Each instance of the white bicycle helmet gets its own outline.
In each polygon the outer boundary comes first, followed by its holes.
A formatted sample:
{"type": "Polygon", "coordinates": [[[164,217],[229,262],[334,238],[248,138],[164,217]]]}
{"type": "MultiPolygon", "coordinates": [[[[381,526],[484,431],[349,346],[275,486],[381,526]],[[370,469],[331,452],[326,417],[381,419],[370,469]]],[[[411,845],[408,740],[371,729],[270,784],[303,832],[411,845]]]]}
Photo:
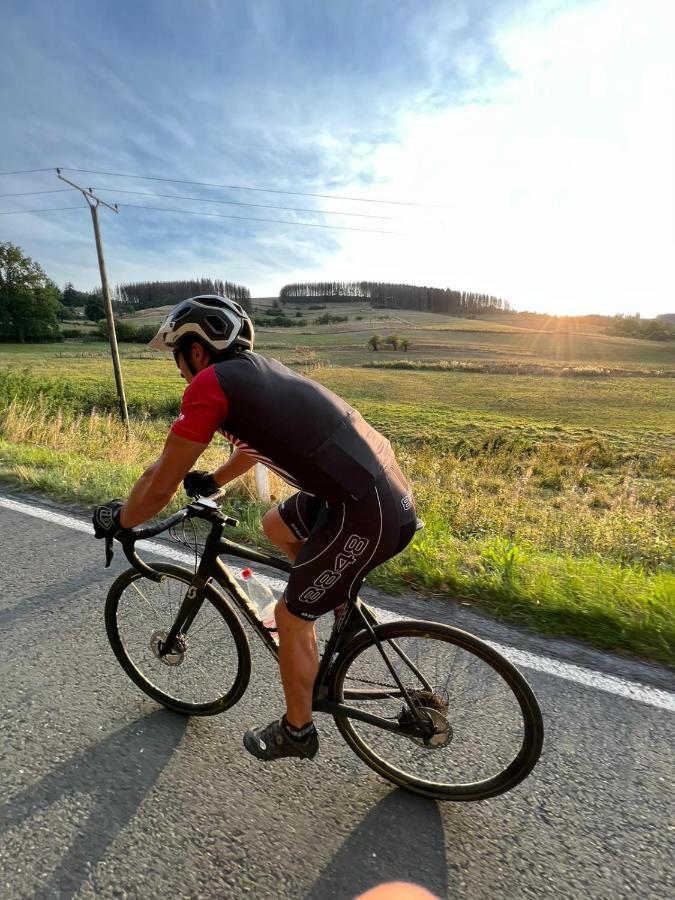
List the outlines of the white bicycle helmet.
{"type": "Polygon", "coordinates": [[[157,350],[174,351],[183,337],[193,335],[201,339],[207,349],[219,355],[227,351],[252,350],[254,342],[254,330],[252,322],[243,308],[233,300],[217,295],[200,295],[182,301],[175,306],[167,316],[149,346],[157,350]]]}

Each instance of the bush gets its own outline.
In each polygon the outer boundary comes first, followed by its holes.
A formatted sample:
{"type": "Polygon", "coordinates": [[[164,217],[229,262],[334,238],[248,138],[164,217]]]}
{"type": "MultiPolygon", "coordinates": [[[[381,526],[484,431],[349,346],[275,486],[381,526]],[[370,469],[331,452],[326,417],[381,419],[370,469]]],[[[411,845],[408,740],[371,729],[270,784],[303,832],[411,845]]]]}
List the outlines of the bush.
{"type": "Polygon", "coordinates": [[[675,326],[661,320],[651,319],[642,320],[639,316],[630,316],[616,315],[611,321],[609,326],[602,332],[609,335],[618,335],[650,340],[665,341],[675,341],[675,326]]]}
{"type": "MultiPolygon", "coordinates": [[[[63,339],[77,339],[81,338],[85,339],[89,333],[76,328],[64,328],[61,332],[63,339]]],[[[97,332],[96,337],[97,341],[99,337],[97,332]]]]}
{"type": "Polygon", "coordinates": [[[57,313],[57,317],[59,321],[69,321],[78,320],[79,316],[70,308],[60,303],[57,313]]]}
{"type": "Polygon", "coordinates": [[[253,321],[254,325],[260,327],[281,327],[285,328],[306,326],[308,323],[306,319],[302,318],[289,318],[284,315],[276,316],[254,316],[253,321]]]}
{"type": "Polygon", "coordinates": [[[348,316],[340,316],[327,313],[315,319],[315,323],[322,325],[336,324],[348,321],[348,316]]]}
{"type": "Polygon", "coordinates": [[[88,298],[85,304],[85,314],[90,321],[97,322],[105,315],[105,310],[102,298],[98,295],[94,294],[88,298]]]}
{"type": "MultiPolygon", "coordinates": [[[[127,322],[115,320],[115,329],[118,342],[148,344],[156,334],[156,329],[151,326],[143,326],[137,327],[127,322]]],[[[98,324],[99,337],[108,338],[108,332],[107,321],[103,318],[98,324]]]]}

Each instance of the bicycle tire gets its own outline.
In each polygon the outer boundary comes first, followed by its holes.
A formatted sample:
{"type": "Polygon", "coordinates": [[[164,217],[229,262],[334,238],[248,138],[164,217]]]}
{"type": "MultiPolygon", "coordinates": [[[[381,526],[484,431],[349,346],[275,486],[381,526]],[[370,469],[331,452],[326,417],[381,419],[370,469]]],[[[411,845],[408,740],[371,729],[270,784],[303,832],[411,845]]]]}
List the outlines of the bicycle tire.
{"type": "MultiPolygon", "coordinates": [[[[107,635],[115,656],[129,678],[146,694],[157,702],[174,711],[185,714],[202,716],[219,714],[235,704],[241,697],[248,686],[251,670],[251,657],[249,643],[239,619],[221,594],[210,585],[205,588],[205,603],[209,603],[223,621],[224,626],[229,630],[236,650],[236,670],[231,677],[233,682],[225,693],[209,701],[199,702],[183,700],[162,690],[144,675],[128,652],[119,629],[118,616],[119,604],[127,588],[139,580],[148,585],[156,584],[135,569],[131,568],[122,573],[112,585],[107,596],[105,610],[105,622],[107,635]]],[[[152,567],[169,579],[188,585],[195,577],[191,571],[175,565],[153,562],[152,567]]],[[[200,613],[194,622],[199,622],[200,613]]]]}
{"type": "MultiPolygon", "coordinates": [[[[358,732],[359,727],[365,730],[362,723],[342,715],[334,715],[336,726],[349,746],[367,765],[381,776],[399,786],[421,795],[441,800],[472,801],[488,799],[512,789],[526,778],[538,761],[543,746],[544,730],[541,712],[534,693],[520,672],[504,657],[490,646],[474,636],[457,628],[437,623],[407,620],[378,625],[373,631],[381,642],[407,638],[441,641],[488,665],[508,688],[516,702],[522,716],[522,742],[518,753],[504,769],[490,777],[467,783],[446,783],[427,780],[411,774],[392,764],[373,750],[358,732]]],[[[345,681],[358,664],[359,658],[371,651],[368,667],[362,671],[372,671],[372,653],[380,654],[370,633],[363,632],[351,640],[343,649],[331,667],[328,680],[329,694],[332,700],[349,703],[349,697],[345,702],[345,681]]],[[[380,734],[392,734],[376,726],[364,726],[373,728],[380,734]]],[[[396,741],[404,742],[408,739],[397,734],[396,741]]],[[[444,748],[426,753],[448,753],[444,748]]],[[[354,680],[368,681],[357,675],[354,680]]]]}

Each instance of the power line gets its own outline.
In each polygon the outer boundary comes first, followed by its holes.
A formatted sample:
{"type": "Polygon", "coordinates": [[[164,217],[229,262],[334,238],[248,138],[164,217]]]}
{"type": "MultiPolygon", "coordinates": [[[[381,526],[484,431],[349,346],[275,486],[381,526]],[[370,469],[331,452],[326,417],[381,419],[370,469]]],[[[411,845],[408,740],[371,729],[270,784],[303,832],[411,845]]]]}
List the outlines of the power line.
{"type": "Polygon", "coordinates": [[[356,202],[423,207],[442,208],[429,204],[398,200],[378,200],[360,197],[351,197],[339,195],[293,191],[228,184],[210,183],[188,180],[171,179],[164,177],[139,175],[62,167],[62,170],[91,174],[103,175],[113,177],[129,178],[199,186],[225,189],[242,190],[330,199],[346,200],[356,202]]]}
{"type": "MultiPolygon", "coordinates": [[[[326,210],[306,208],[289,207],[267,204],[261,204],[222,200],[215,198],[191,197],[190,196],[149,192],[124,190],[113,188],[104,188],[98,187],[93,190],[119,194],[126,194],[162,198],[214,203],[218,204],[299,212],[313,213],[325,215],[336,215],[394,221],[399,221],[396,217],[332,210],[326,210]]],[[[63,192],[70,192],[70,189],[53,189],[49,190],[0,194],[0,198],[30,196],[63,192]]]]}
{"type": "Polygon", "coordinates": [[[24,192],[12,193],[0,194],[0,198],[17,197],[26,196],[30,196],[42,194],[48,194],[62,192],[71,192],[71,189],[67,188],[65,189],[57,189],[37,191],[24,192]]]}
{"type": "MultiPolygon", "coordinates": [[[[369,229],[305,222],[294,222],[286,220],[279,220],[264,218],[239,216],[197,211],[192,211],[127,203],[119,203],[119,207],[133,208],[182,214],[194,215],[277,224],[338,230],[346,230],[364,233],[394,235],[403,236],[403,232],[369,229]]],[[[0,215],[15,215],[88,208],[85,206],[74,206],[13,211],[1,211],[0,215]]]]}
{"type": "MultiPolygon", "coordinates": [[[[126,194],[162,198],[214,203],[224,205],[230,205],[288,211],[312,213],[327,215],[336,215],[394,221],[399,221],[396,217],[332,210],[326,210],[306,208],[288,207],[276,205],[249,203],[238,201],[230,201],[213,198],[193,197],[182,195],[137,191],[123,190],[115,188],[97,187],[91,190],[120,194],[126,194]]],[[[0,198],[30,196],[63,192],[70,192],[71,189],[54,189],[48,190],[0,194],[0,198]]]]}
{"type": "Polygon", "coordinates": [[[50,172],[54,171],[54,166],[49,168],[36,169],[28,170],[24,170],[9,172],[0,173],[0,176],[10,176],[15,175],[36,173],[45,172],[50,172]]]}
{"type": "Polygon", "coordinates": [[[114,188],[103,188],[97,187],[92,190],[102,191],[119,194],[128,194],[152,197],[184,200],[215,203],[219,204],[290,211],[294,211],[329,215],[337,215],[395,221],[400,221],[394,217],[360,213],[280,206],[267,204],[261,204],[222,200],[214,198],[192,197],[181,195],[172,195],[149,192],[121,190],[114,188]]]}
{"type": "Polygon", "coordinates": [[[0,212],[0,215],[14,215],[46,212],[76,209],[85,209],[88,207],[81,205],[74,206],[40,209],[31,210],[9,211],[0,212]]]}
{"type": "Polygon", "coordinates": [[[192,211],[162,207],[157,207],[137,204],[119,203],[118,207],[132,208],[202,216],[277,224],[338,230],[345,230],[372,234],[403,235],[403,232],[356,228],[355,227],[303,222],[291,222],[293,221],[230,215],[197,211],[192,211]]]}

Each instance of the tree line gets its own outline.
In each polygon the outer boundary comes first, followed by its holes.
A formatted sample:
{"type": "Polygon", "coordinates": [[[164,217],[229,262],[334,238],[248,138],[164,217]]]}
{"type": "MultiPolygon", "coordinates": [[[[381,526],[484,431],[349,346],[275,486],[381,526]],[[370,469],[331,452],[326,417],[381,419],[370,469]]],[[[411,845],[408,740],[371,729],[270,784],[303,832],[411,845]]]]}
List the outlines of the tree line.
{"type": "MultiPolygon", "coordinates": [[[[101,290],[85,292],[76,290],[71,282],[67,282],[62,292],[37,262],[25,255],[21,248],[9,242],[0,243],[0,342],[34,342],[63,340],[58,322],[79,319],[76,309],[84,308],[86,317],[95,323],[105,317],[101,290]]],[[[176,303],[188,297],[203,293],[224,295],[241,303],[248,312],[252,313],[250,291],[245,287],[221,280],[203,279],[196,280],[143,282],[117,285],[113,293],[113,305],[116,313],[176,303]]]]}
{"type": "Polygon", "coordinates": [[[201,278],[203,279],[167,281],[150,281],[120,284],[116,286],[113,292],[113,303],[121,309],[138,310],[177,303],[186,298],[202,294],[215,294],[227,297],[241,304],[248,313],[252,313],[250,290],[244,286],[218,279],[201,278]]]}
{"type": "Polygon", "coordinates": [[[511,311],[509,302],[488,294],[405,284],[361,281],[357,282],[317,282],[295,283],[284,285],[278,294],[282,304],[292,300],[296,302],[307,302],[318,299],[328,299],[334,302],[355,302],[368,299],[377,308],[410,309],[456,315],[467,315],[492,310],[511,311]]]}
{"type": "Polygon", "coordinates": [[[60,339],[58,319],[58,313],[61,306],[61,292],[55,283],[46,274],[38,263],[25,256],[18,246],[6,242],[0,244],[0,341],[7,342],[47,341],[60,339]]]}
{"type": "Polygon", "coordinates": [[[637,315],[617,315],[613,317],[604,332],[609,335],[614,335],[661,341],[675,341],[675,323],[670,324],[667,313],[654,319],[643,320],[638,313],[637,315]]]}

